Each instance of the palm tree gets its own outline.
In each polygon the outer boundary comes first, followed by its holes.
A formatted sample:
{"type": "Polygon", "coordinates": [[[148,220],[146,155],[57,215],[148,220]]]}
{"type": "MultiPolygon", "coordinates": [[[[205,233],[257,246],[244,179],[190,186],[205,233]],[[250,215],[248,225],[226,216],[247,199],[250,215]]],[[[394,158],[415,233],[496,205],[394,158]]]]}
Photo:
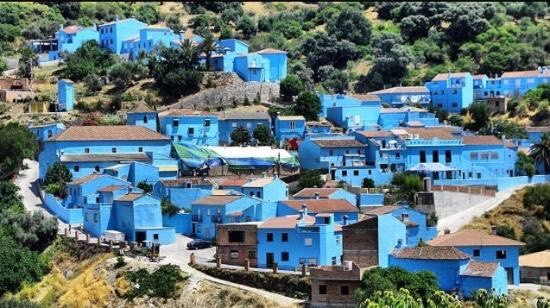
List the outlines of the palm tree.
{"type": "Polygon", "coordinates": [[[211,33],[207,33],[204,37],[203,41],[200,45],[200,50],[205,53],[206,59],[206,66],[207,70],[210,70],[211,66],[211,59],[212,53],[213,51],[217,51],[218,47],[217,43],[211,33]]]}
{"type": "Polygon", "coordinates": [[[549,175],[550,171],[550,133],[546,132],[541,136],[541,140],[537,143],[532,145],[530,149],[530,156],[534,158],[537,163],[542,163],[544,167],[544,173],[549,175]]]}

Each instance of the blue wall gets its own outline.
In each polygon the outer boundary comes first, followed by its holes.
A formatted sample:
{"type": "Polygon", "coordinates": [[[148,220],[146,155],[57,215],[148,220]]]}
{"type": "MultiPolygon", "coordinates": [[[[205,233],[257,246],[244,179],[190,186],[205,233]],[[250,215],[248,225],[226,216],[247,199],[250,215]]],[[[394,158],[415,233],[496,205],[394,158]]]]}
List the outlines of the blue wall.
{"type": "Polygon", "coordinates": [[[155,112],[128,112],[127,115],[127,125],[129,125],[142,126],[150,129],[154,131],[158,131],[157,118],[157,113],[155,112]]]}
{"type": "Polygon", "coordinates": [[[391,257],[388,259],[392,251],[397,248],[404,246],[406,242],[406,229],[403,223],[390,214],[386,214],[378,216],[378,265],[381,267],[385,267],[392,266],[391,261],[391,257]]]}
{"type": "Polygon", "coordinates": [[[458,287],[458,283],[460,279],[459,275],[461,267],[463,267],[468,263],[468,259],[460,260],[436,260],[414,259],[401,259],[390,255],[389,260],[389,266],[396,266],[412,272],[425,271],[431,271],[436,275],[440,289],[447,291],[452,291],[458,287]]]}
{"type": "Polygon", "coordinates": [[[468,254],[473,256],[472,258],[479,261],[490,262],[495,262],[499,263],[505,269],[510,269],[513,273],[513,281],[512,279],[514,285],[519,285],[520,280],[519,257],[519,246],[456,246],[456,248],[468,254]],[[496,252],[500,250],[506,251],[506,259],[496,259],[496,252]],[[473,253],[474,249],[479,249],[480,255],[475,257],[473,253]]]}
{"type": "Polygon", "coordinates": [[[62,79],[58,81],[58,97],[59,109],[62,111],[72,111],[74,107],[74,83],[70,80],[66,79],[62,79]]]}
{"type": "Polygon", "coordinates": [[[174,116],[171,115],[167,116],[160,116],[160,122],[161,132],[170,138],[174,143],[185,143],[197,145],[211,145],[215,146],[219,144],[219,124],[218,117],[214,115],[182,115],[174,116]]]}
{"type": "Polygon", "coordinates": [[[64,222],[68,224],[82,224],[83,220],[83,212],[82,208],[68,208],[62,205],[58,199],[54,196],[50,194],[45,193],[44,201],[47,208],[54,213],[54,215],[61,219],[64,222]]]}

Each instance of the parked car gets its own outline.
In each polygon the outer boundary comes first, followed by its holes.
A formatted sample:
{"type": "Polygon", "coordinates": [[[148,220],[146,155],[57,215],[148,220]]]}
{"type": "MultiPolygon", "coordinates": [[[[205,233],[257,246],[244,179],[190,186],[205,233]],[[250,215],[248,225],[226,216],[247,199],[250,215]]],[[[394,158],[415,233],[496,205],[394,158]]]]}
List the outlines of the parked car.
{"type": "Polygon", "coordinates": [[[212,243],[209,241],[204,240],[200,239],[195,239],[188,243],[187,244],[187,248],[190,250],[201,249],[208,248],[212,246],[212,243]]]}

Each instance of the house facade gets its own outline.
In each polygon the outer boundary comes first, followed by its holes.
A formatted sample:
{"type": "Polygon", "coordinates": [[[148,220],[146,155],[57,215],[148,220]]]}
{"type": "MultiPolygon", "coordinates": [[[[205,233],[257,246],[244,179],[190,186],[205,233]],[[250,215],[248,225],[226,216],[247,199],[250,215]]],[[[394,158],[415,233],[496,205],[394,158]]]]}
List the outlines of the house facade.
{"type": "Polygon", "coordinates": [[[60,25],[59,30],[55,34],[55,38],[57,42],[57,49],[53,51],[53,49],[48,52],[48,61],[57,60],[60,58],[59,53],[61,52],[68,53],[72,53],[76,51],[81,45],[87,41],[93,40],[99,42],[99,32],[96,28],[95,25],[91,27],[83,27],[74,25],[65,27],[62,25],[60,25]]]}
{"type": "Polygon", "coordinates": [[[256,129],[261,126],[266,127],[271,133],[271,118],[267,112],[249,112],[251,113],[236,112],[226,113],[224,112],[219,114],[219,141],[223,144],[229,144],[232,142],[231,135],[234,130],[239,127],[246,128],[252,140],[253,138],[253,134],[256,129]]]}
{"type": "Polygon", "coordinates": [[[133,109],[127,112],[126,115],[127,119],[126,124],[136,126],[142,126],[147,128],[153,131],[159,131],[159,125],[158,116],[157,112],[151,109],[143,104],[139,104],[133,109]]]}
{"type": "Polygon", "coordinates": [[[294,139],[298,140],[302,140],[304,138],[306,129],[306,122],[304,116],[283,116],[279,115],[275,118],[274,125],[274,135],[275,139],[278,143],[279,147],[282,147],[286,141],[294,139]]]}
{"type": "Polygon", "coordinates": [[[72,111],[74,107],[75,96],[74,95],[74,82],[70,80],[66,79],[62,79],[58,81],[58,106],[59,111],[72,111]]]}
{"type": "Polygon", "coordinates": [[[148,25],[134,18],[120,19],[117,14],[114,21],[103,24],[98,26],[100,46],[109,50],[113,53],[119,55],[125,52],[123,42],[133,37],[138,37],[141,29],[146,28],[148,25]]]}
{"type": "Polygon", "coordinates": [[[320,199],[345,200],[351,204],[356,205],[357,203],[357,195],[341,188],[305,188],[293,195],[293,199],[298,200],[320,199]]]}
{"type": "Polygon", "coordinates": [[[160,128],[161,133],[168,137],[174,143],[198,145],[204,146],[209,145],[219,145],[219,124],[218,117],[215,115],[200,111],[183,109],[166,111],[159,114],[160,128]]]}
{"type": "Polygon", "coordinates": [[[411,86],[405,87],[399,86],[401,87],[394,87],[386,89],[370,92],[368,93],[370,94],[378,96],[382,104],[387,104],[393,107],[401,107],[406,105],[411,106],[418,106],[427,107],[431,102],[430,92],[427,87],[423,86],[411,86]]]}
{"type": "Polygon", "coordinates": [[[324,214],[329,213],[334,215],[334,220],[336,224],[345,225],[358,221],[359,217],[359,211],[356,205],[342,199],[330,200],[332,199],[305,199],[303,200],[286,200],[278,202],[277,211],[277,216],[283,216],[299,214],[302,210],[307,209],[308,213],[315,215],[318,214],[324,214]]]}
{"type": "Polygon", "coordinates": [[[461,110],[470,106],[474,99],[473,84],[473,78],[471,74],[467,72],[461,72],[459,73],[442,73],[437,75],[430,81],[425,84],[426,88],[430,91],[432,105],[452,113],[460,113],[461,110]]]}

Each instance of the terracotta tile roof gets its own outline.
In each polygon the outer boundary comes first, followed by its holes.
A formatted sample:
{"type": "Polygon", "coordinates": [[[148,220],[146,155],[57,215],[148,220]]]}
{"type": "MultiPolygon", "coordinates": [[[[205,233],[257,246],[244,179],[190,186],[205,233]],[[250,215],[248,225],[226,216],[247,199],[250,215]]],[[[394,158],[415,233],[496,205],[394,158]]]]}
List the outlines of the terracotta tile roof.
{"type": "Polygon", "coordinates": [[[440,81],[447,80],[450,74],[451,79],[452,78],[460,78],[469,75],[469,73],[465,72],[459,72],[457,73],[450,73],[452,74],[446,73],[441,73],[436,75],[432,80],[433,81],[440,81]]]}
{"type": "Polygon", "coordinates": [[[314,139],[313,142],[318,145],[322,148],[338,148],[357,147],[364,147],[365,145],[353,139],[314,139]]]}
{"type": "Polygon", "coordinates": [[[507,139],[503,141],[503,143],[506,148],[517,148],[518,146],[513,140],[507,139]]]}
{"type": "Polygon", "coordinates": [[[271,48],[268,48],[261,50],[256,53],[262,54],[264,53],[267,54],[287,54],[287,52],[285,51],[271,48]]]}
{"type": "Polygon", "coordinates": [[[332,194],[340,190],[340,188],[305,188],[293,195],[294,198],[314,198],[316,193],[319,195],[319,198],[327,199],[332,194]]]}
{"type": "Polygon", "coordinates": [[[477,79],[488,78],[488,76],[484,74],[476,74],[478,75],[474,75],[473,78],[473,79],[477,79]]]}
{"type": "Polygon", "coordinates": [[[527,127],[525,128],[527,132],[550,132],[550,126],[542,126],[538,127],[527,127]]]}
{"type": "Polygon", "coordinates": [[[68,34],[73,34],[79,32],[81,29],[81,27],[74,25],[70,26],[68,26],[64,28],[63,27],[63,32],[67,33],[68,34]]]}
{"type": "Polygon", "coordinates": [[[181,178],[174,180],[162,180],[161,182],[166,186],[171,187],[175,187],[190,183],[193,185],[212,185],[212,184],[208,179],[201,177],[184,177],[186,178],[181,178]]]}
{"type": "Polygon", "coordinates": [[[159,117],[174,116],[207,116],[209,115],[214,117],[215,115],[204,111],[189,109],[170,109],[159,113],[159,117]]]}
{"type": "Polygon", "coordinates": [[[349,94],[347,95],[351,97],[357,99],[361,101],[376,101],[374,102],[380,101],[380,98],[376,95],[374,95],[369,93],[367,94],[349,94]]]}
{"type": "MultiPolygon", "coordinates": [[[[406,127],[398,129],[392,129],[391,132],[396,135],[399,135],[400,132],[403,131],[408,134],[418,134],[420,139],[426,139],[430,140],[434,138],[445,140],[456,139],[460,138],[460,135],[452,133],[455,132],[460,132],[456,128],[448,127],[421,128],[409,127],[406,127]]],[[[407,137],[405,133],[405,135],[401,137],[407,137]]]]}
{"type": "Polygon", "coordinates": [[[500,79],[508,78],[512,78],[531,77],[535,77],[550,76],[550,69],[549,71],[548,69],[543,71],[543,73],[542,73],[537,70],[523,71],[505,72],[501,75],[500,79]]]}
{"type": "Polygon", "coordinates": [[[80,185],[96,179],[102,177],[107,176],[105,175],[96,173],[92,173],[92,174],[82,177],[75,179],[68,184],[76,185],[80,185]]]}
{"type": "Polygon", "coordinates": [[[392,256],[402,259],[415,259],[438,260],[461,260],[468,259],[469,255],[464,253],[457,249],[453,247],[442,247],[424,246],[419,247],[408,247],[397,249],[392,252],[392,256]]]}
{"type": "Polygon", "coordinates": [[[371,131],[362,131],[356,132],[359,134],[365,137],[370,138],[375,138],[380,137],[380,138],[393,136],[392,135],[392,133],[388,131],[382,130],[375,130],[371,131]]]}
{"type": "MultiPolygon", "coordinates": [[[[295,228],[300,221],[299,215],[287,215],[289,216],[277,217],[271,218],[266,220],[265,222],[258,226],[258,228],[265,229],[267,228],[272,229],[291,229],[295,228]]],[[[315,224],[315,217],[308,215],[303,219],[303,224],[310,225],[315,224]]]]}
{"type": "Polygon", "coordinates": [[[110,186],[106,186],[98,190],[100,192],[113,192],[124,188],[127,186],[119,185],[108,185],[110,186]]]}
{"type": "Polygon", "coordinates": [[[212,195],[215,196],[230,195],[234,195],[234,191],[230,190],[217,189],[213,190],[212,191],[212,195]]]}
{"type": "Polygon", "coordinates": [[[267,185],[272,183],[275,179],[271,177],[268,177],[264,178],[260,178],[252,180],[248,182],[241,186],[243,187],[258,188],[263,187],[267,185]]]}
{"type": "Polygon", "coordinates": [[[131,110],[126,113],[156,113],[156,111],[147,106],[145,103],[139,103],[131,110]]]}
{"type": "Polygon", "coordinates": [[[545,250],[543,251],[537,252],[529,254],[519,256],[519,265],[522,267],[547,268],[550,268],[550,250],[545,250]]]}
{"type": "Polygon", "coordinates": [[[130,193],[125,195],[124,195],[115,200],[120,201],[134,201],[146,195],[143,193],[130,193]]]}
{"type": "Polygon", "coordinates": [[[217,113],[220,117],[221,119],[230,120],[238,120],[242,119],[249,120],[271,120],[269,113],[265,112],[219,112],[221,113],[217,113]]]}
{"type": "Polygon", "coordinates": [[[522,242],[495,235],[489,234],[483,231],[473,230],[462,230],[454,233],[438,236],[438,237],[428,242],[428,245],[435,246],[451,246],[455,247],[468,246],[519,246],[526,245],[522,242]]]}
{"type": "Polygon", "coordinates": [[[493,135],[480,135],[478,136],[463,136],[463,143],[466,145],[502,145],[503,141],[493,135]]]}
{"type": "Polygon", "coordinates": [[[277,119],[287,121],[301,121],[299,120],[305,121],[305,118],[302,116],[277,116],[277,119]]]}
{"type": "Polygon", "coordinates": [[[226,205],[236,200],[241,198],[243,196],[237,195],[214,195],[212,196],[207,196],[201,199],[192,202],[192,205],[212,205],[216,206],[221,205],[226,205]]]}
{"type": "Polygon", "coordinates": [[[240,187],[245,184],[250,180],[246,178],[227,178],[229,179],[225,179],[218,183],[219,186],[238,186],[240,187]]]}
{"type": "Polygon", "coordinates": [[[375,91],[373,92],[369,92],[369,94],[383,94],[404,93],[414,93],[429,94],[429,90],[424,86],[407,86],[405,87],[394,87],[386,89],[375,91]]]}
{"type": "Polygon", "coordinates": [[[498,263],[488,262],[470,261],[464,271],[459,275],[464,276],[485,277],[489,278],[494,276],[495,271],[497,270],[499,265],[498,263]]]}
{"type": "Polygon", "coordinates": [[[346,212],[358,212],[358,208],[345,200],[319,199],[307,199],[303,200],[292,200],[280,201],[299,212],[304,204],[308,207],[308,212],[313,213],[323,213],[346,212]]]}
{"type": "Polygon", "coordinates": [[[65,154],[60,157],[61,162],[97,162],[128,161],[150,161],[151,159],[144,153],[132,153],[124,154],[65,154]]]}
{"type": "Polygon", "coordinates": [[[379,206],[363,212],[366,215],[373,215],[377,216],[384,215],[388,213],[390,213],[401,207],[399,206],[392,206],[390,205],[386,206],[379,206]]]}
{"type": "Polygon", "coordinates": [[[102,140],[109,141],[144,140],[142,141],[157,140],[169,140],[169,138],[161,134],[144,127],[138,126],[131,126],[121,125],[119,126],[72,126],[63,132],[50,138],[49,141],[97,141],[102,140]]]}

